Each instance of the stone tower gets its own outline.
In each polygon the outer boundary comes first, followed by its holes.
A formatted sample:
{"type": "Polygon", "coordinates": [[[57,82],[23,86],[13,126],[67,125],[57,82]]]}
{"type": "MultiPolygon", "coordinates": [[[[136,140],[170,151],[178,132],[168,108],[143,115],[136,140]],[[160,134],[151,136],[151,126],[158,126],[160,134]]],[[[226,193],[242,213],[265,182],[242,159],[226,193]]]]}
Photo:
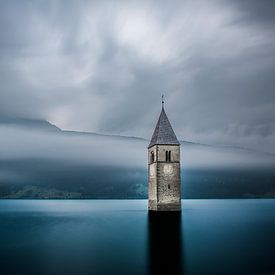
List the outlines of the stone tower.
{"type": "Polygon", "coordinates": [[[155,129],[148,148],[148,209],[155,211],[181,211],[181,187],[180,164],[180,144],[174,132],[166,114],[163,106],[155,129]]]}

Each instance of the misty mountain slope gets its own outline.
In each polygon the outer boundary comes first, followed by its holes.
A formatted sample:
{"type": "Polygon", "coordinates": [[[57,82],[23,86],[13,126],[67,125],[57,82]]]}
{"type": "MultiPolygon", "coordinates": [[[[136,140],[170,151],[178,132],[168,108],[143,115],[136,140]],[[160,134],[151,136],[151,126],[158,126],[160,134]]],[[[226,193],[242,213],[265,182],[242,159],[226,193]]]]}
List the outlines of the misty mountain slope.
{"type": "MultiPolygon", "coordinates": [[[[0,123],[0,197],[7,197],[24,198],[37,197],[41,198],[48,197],[103,198],[147,198],[147,151],[148,141],[144,139],[131,137],[125,137],[66,131],[47,131],[42,127],[31,127],[32,131],[27,127],[23,127],[19,124],[0,123]]],[[[274,178],[275,156],[237,148],[210,146],[188,142],[181,142],[182,186],[183,197],[206,197],[275,196],[274,178]]]]}
{"type": "Polygon", "coordinates": [[[24,118],[14,117],[0,116],[0,126],[13,126],[19,128],[33,130],[55,131],[60,131],[62,130],[55,125],[45,120],[34,119],[30,119],[24,118]]]}

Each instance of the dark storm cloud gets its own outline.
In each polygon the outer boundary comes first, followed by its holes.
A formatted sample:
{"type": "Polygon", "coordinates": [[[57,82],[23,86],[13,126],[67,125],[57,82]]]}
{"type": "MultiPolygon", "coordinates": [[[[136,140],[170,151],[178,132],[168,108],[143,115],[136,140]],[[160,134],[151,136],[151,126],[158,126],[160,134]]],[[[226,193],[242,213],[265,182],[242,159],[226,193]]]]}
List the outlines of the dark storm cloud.
{"type": "Polygon", "coordinates": [[[249,23],[254,24],[260,24],[258,23],[265,25],[266,27],[270,27],[274,26],[275,22],[275,2],[271,0],[264,0],[260,1],[254,0],[244,0],[240,1],[236,0],[237,1],[231,1],[233,2],[231,4],[235,5],[237,9],[240,9],[242,13],[242,16],[238,22],[239,23],[244,22],[245,24],[249,23]]]}
{"type": "Polygon", "coordinates": [[[275,131],[275,95],[274,90],[275,68],[275,14],[273,1],[134,1],[24,1],[0,1],[0,115],[40,118],[49,120],[62,128],[134,135],[150,137],[160,109],[160,95],[164,92],[167,98],[166,109],[179,138],[211,143],[239,144],[268,151],[274,149],[275,131]]]}

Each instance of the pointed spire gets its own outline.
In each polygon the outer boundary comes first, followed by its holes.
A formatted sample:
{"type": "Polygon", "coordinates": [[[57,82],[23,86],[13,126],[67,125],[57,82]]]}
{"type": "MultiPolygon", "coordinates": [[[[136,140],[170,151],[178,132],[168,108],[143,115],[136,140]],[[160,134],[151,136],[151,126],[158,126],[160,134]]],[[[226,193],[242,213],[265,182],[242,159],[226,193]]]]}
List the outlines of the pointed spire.
{"type": "Polygon", "coordinates": [[[180,144],[174,132],[167,116],[165,112],[163,104],[164,104],[163,97],[162,99],[162,109],[159,118],[150,143],[148,147],[150,147],[157,144],[170,145],[180,145],[180,144]]]}

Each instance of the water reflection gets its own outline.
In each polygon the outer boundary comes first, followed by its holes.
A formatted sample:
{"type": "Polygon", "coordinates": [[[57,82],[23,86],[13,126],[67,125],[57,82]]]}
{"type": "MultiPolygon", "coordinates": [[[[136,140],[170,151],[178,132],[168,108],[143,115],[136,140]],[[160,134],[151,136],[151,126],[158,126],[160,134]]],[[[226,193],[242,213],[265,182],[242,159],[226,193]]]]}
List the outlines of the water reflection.
{"type": "Polygon", "coordinates": [[[275,274],[275,199],[241,200],[185,200],[182,214],[176,213],[147,213],[147,201],[83,200],[5,200],[0,201],[0,274],[45,274],[49,275],[74,274],[86,275],[95,274],[169,274],[275,274]]]}
{"type": "Polygon", "coordinates": [[[182,251],[181,223],[181,213],[175,212],[148,212],[148,252],[149,274],[183,274],[182,251]]]}

